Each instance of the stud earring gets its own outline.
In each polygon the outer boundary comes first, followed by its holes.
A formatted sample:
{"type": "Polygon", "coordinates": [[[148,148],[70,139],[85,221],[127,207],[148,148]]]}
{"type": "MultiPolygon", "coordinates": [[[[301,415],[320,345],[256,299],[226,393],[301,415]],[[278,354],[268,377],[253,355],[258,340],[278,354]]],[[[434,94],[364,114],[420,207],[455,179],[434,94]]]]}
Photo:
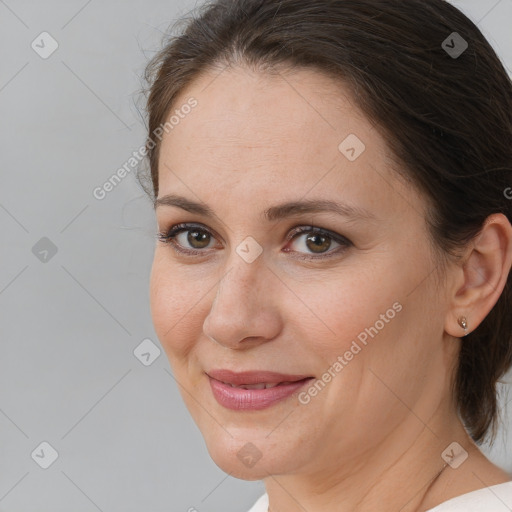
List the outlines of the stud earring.
{"type": "Polygon", "coordinates": [[[465,316],[460,316],[457,321],[458,321],[458,323],[464,330],[465,331],[464,336],[468,334],[467,331],[468,323],[467,325],[467,320],[465,316]]]}

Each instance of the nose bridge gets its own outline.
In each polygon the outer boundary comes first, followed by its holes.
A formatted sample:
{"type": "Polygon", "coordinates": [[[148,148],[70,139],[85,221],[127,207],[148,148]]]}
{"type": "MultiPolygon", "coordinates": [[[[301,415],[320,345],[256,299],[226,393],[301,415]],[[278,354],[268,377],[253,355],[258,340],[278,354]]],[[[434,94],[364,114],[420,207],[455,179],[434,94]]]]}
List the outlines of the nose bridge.
{"type": "Polygon", "coordinates": [[[203,328],[206,335],[224,345],[234,347],[246,338],[251,337],[259,338],[273,336],[272,332],[277,324],[275,316],[277,311],[271,311],[272,307],[268,299],[269,294],[267,288],[269,281],[262,255],[251,262],[247,261],[234,250],[227,264],[228,269],[218,283],[214,298],[209,313],[205,319],[203,328]]]}
{"type": "Polygon", "coordinates": [[[252,307],[253,302],[258,301],[258,291],[260,288],[259,280],[260,282],[264,272],[261,257],[250,263],[249,263],[239,256],[234,250],[227,264],[228,270],[219,281],[214,299],[210,310],[220,313],[224,313],[224,309],[229,310],[238,309],[238,306],[248,309],[252,307]]]}

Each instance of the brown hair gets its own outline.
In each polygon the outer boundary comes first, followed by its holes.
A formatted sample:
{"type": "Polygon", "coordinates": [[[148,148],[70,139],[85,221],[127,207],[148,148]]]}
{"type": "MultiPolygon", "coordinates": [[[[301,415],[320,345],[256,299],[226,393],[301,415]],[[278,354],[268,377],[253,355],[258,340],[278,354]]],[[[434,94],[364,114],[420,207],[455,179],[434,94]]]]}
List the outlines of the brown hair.
{"type": "MultiPolygon", "coordinates": [[[[293,68],[309,67],[342,80],[349,86],[360,108],[377,126],[401,166],[400,172],[423,192],[432,206],[426,219],[436,247],[445,255],[454,254],[478,234],[489,215],[500,211],[512,220],[512,203],[506,192],[512,184],[512,84],[501,62],[478,28],[456,8],[442,0],[219,0],[205,4],[186,24],[180,34],[171,37],[147,66],[145,77],[149,85],[147,152],[151,175],[138,177],[143,185],[144,178],[151,182],[153,200],[158,196],[158,164],[160,141],[156,142],[151,137],[165,121],[178,94],[200,74],[219,66],[244,63],[260,68],[281,65],[293,68]],[[464,49],[462,39],[469,45],[459,56],[449,51],[464,49]]],[[[492,443],[496,434],[497,404],[497,380],[512,366],[512,278],[509,274],[505,288],[496,304],[478,328],[463,338],[453,392],[460,416],[472,438],[481,444],[492,426],[492,443]]]]}

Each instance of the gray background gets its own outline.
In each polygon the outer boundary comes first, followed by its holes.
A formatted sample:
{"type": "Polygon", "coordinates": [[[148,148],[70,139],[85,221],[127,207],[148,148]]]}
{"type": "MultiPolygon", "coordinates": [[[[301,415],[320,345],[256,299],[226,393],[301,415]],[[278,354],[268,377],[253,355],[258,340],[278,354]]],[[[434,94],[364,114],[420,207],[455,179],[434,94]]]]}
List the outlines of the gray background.
{"type": "MultiPolygon", "coordinates": [[[[2,351],[0,363],[0,511],[150,511],[245,511],[264,490],[261,482],[245,482],[226,475],[210,460],[201,436],[184,407],[164,353],[147,367],[134,356],[133,350],[147,337],[160,347],[151,322],[148,299],[148,283],[154,244],[155,223],[150,203],[136,181],[133,170],[103,201],[93,198],[92,189],[103,184],[143,144],[145,136],[139,92],[144,65],[159,47],[163,32],[195,3],[164,0],[98,0],[46,1],[0,0],[0,137],[2,153],[0,201],[0,331],[2,351]],[[60,46],[51,56],[44,60],[30,46],[43,30],[49,32],[60,46]],[[37,448],[45,440],[60,454],[47,470],[37,465],[50,457],[48,449],[37,448]],[[56,254],[42,252],[49,245],[46,236],[57,250],[56,254]]],[[[454,3],[479,24],[510,70],[512,66],[512,0],[461,0],[454,3]]],[[[483,448],[495,462],[512,473],[512,444],[508,430],[503,428],[493,449],[483,448]]],[[[511,413],[507,410],[507,425],[511,424],[511,413]]],[[[502,405],[511,398],[503,393],[502,405]]]]}

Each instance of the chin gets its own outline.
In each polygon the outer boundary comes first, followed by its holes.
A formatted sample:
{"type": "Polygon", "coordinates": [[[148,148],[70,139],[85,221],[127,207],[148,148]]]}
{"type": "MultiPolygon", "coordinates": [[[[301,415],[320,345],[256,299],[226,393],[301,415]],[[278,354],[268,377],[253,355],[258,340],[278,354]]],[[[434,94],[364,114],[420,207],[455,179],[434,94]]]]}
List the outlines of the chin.
{"type": "Polygon", "coordinates": [[[236,478],[249,481],[261,480],[273,474],[283,474],[291,471],[287,466],[296,467],[296,461],[289,461],[286,454],[293,454],[295,450],[286,446],[278,436],[273,440],[255,435],[252,430],[243,435],[236,435],[232,437],[219,426],[217,427],[223,432],[218,435],[205,436],[208,453],[216,465],[225,472],[236,478]]]}
{"type": "Polygon", "coordinates": [[[212,457],[215,464],[223,471],[233,477],[241,480],[250,481],[256,481],[266,479],[270,474],[274,474],[274,472],[267,469],[265,472],[258,464],[252,468],[245,467],[241,464],[234,463],[232,459],[228,461],[224,456],[220,461],[212,457]]]}

